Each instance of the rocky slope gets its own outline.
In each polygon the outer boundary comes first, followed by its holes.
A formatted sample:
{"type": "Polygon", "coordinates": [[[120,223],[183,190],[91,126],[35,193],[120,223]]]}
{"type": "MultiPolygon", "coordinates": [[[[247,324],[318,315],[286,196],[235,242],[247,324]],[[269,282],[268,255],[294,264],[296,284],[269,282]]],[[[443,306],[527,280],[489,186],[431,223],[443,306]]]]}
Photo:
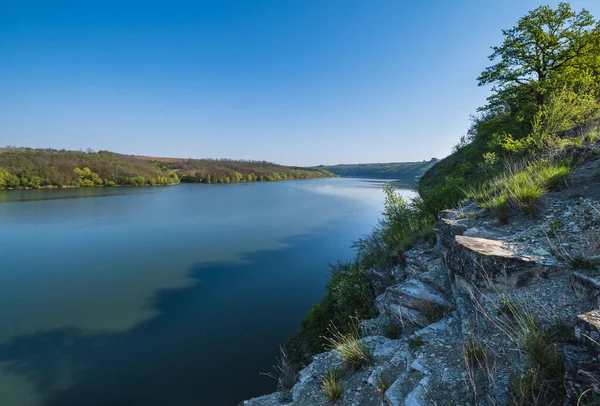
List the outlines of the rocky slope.
{"type": "MultiPolygon", "coordinates": [[[[440,213],[436,230],[438,243],[435,247],[418,246],[407,252],[403,263],[387,269],[371,269],[368,273],[377,292],[378,317],[361,323],[364,336],[361,341],[375,352],[373,366],[343,375],[344,389],[339,405],[509,405],[515,398],[515,380],[523,379],[533,362],[521,342],[524,332],[523,318],[526,314],[537,320],[540,328],[560,332],[551,336],[562,366],[559,391],[562,405],[576,405],[580,395],[600,384],[600,272],[583,268],[599,258],[600,208],[600,160],[592,160],[574,170],[571,187],[547,195],[538,217],[531,219],[515,215],[506,226],[468,201],[459,209],[440,213]],[[384,337],[391,331],[400,332],[394,339],[384,337]],[[382,376],[388,383],[381,388],[382,376]]],[[[323,377],[330,369],[343,365],[336,350],[317,355],[311,364],[299,373],[298,381],[285,398],[277,393],[242,402],[248,406],[261,406],[285,404],[304,406],[323,405],[328,401],[321,388],[323,377]]]]}

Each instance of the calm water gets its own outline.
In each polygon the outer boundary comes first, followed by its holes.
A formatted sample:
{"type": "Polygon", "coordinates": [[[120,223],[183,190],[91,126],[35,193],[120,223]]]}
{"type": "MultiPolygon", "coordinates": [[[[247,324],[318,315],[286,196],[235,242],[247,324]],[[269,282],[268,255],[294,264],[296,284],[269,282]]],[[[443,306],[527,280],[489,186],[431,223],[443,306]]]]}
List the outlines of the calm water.
{"type": "Polygon", "coordinates": [[[274,381],[258,374],[270,370],[278,351],[278,345],[297,330],[300,320],[324,292],[329,263],[352,257],[351,241],[368,232],[381,211],[383,196],[379,182],[351,178],[216,186],[185,184],[177,187],[0,191],[0,405],[5,406],[139,406],[235,405],[239,400],[274,391],[274,381]]]}

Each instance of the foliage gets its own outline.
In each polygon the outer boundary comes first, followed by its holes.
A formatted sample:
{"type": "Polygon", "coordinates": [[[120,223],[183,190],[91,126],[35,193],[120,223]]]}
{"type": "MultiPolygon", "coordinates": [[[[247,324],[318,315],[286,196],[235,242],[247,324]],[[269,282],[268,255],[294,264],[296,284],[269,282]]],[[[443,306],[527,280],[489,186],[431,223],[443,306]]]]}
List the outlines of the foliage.
{"type": "Polygon", "coordinates": [[[283,166],[261,161],[205,160],[161,158],[155,158],[117,154],[108,151],[90,152],[43,149],[17,148],[0,149],[0,188],[30,187],[34,188],[47,186],[58,187],[75,186],[79,187],[108,186],[153,186],[177,184],[181,182],[208,183],[221,183],[267,181],[331,177],[335,175],[322,169],[291,167],[283,166]]]}
{"type": "Polygon", "coordinates": [[[493,93],[489,100],[490,104],[488,108],[503,108],[507,102],[524,111],[532,104],[539,106],[544,104],[547,95],[561,76],[568,75],[575,76],[582,71],[591,70],[598,72],[597,50],[600,30],[590,13],[584,10],[578,13],[574,12],[569,4],[562,2],[555,10],[548,6],[538,7],[519,20],[514,27],[502,31],[504,38],[503,45],[492,47],[493,52],[488,59],[498,62],[485,69],[478,79],[480,85],[494,84],[493,93]]]}
{"type": "Polygon", "coordinates": [[[354,244],[357,254],[357,259],[361,267],[366,268],[383,265],[394,255],[401,256],[403,252],[412,247],[418,239],[432,239],[434,235],[432,231],[432,221],[428,218],[423,218],[419,209],[413,205],[409,204],[403,197],[396,193],[390,185],[385,185],[384,190],[385,196],[384,209],[379,223],[370,234],[357,240],[354,244]]]}
{"type": "Polygon", "coordinates": [[[388,390],[392,383],[385,374],[381,373],[377,376],[376,382],[376,386],[378,394],[380,398],[381,404],[384,405],[385,403],[386,398],[385,394],[387,390],[388,390]]]}
{"type": "MultiPolygon", "coordinates": [[[[431,215],[442,209],[454,206],[473,189],[488,188],[491,179],[502,177],[506,162],[518,162],[525,166],[542,157],[549,160],[564,154],[567,148],[598,140],[598,127],[600,88],[600,26],[586,10],[575,12],[566,2],[553,9],[548,6],[539,7],[520,19],[514,27],[503,31],[504,39],[502,44],[494,47],[490,60],[494,63],[483,71],[478,79],[480,85],[493,84],[492,94],[478,116],[473,117],[471,127],[450,156],[442,160],[425,173],[418,186],[422,200],[420,207],[431,215]]],[[[547,191],[547,187],[522,178],[528,174],[517,175],[512,185],[497,183],[494,187],[513,186],[489,197],[489,204],[501,219],[507,220],[509,208],[516,206],[529,214],[534,213],[540,197],[547,191]]],[[[557,185],[549,185],[550,190],[557,185]]]]}
{"type": "Polygon", "coordinates": [[[334,177],[332,173],[322,168],[287,167],[264,161],[216,159],[168,159],[152,158],[156,163],[179,173],[182,182],[214,184],[265,181],[274,181],[298,179],[323,178],[334,177]]]}
{"type": "Polygon", "coordinates": [[[331,324],[335,325],[342,333],[350,332],[348,321],[350,317],[356,317],[362,320],[376,316],[376,310],[374,304],[374,294],[372,286],[360,265],[356,261],[347,263],[342,262],[332,266],[330,280],[326,287],[326,293],[320,303],[314,305],[309,312],[301,322],[299,332],[286,343],[286,349],[296,365],[306,363],[313,354],[322,352],[327,344],[327,340],[323,337],[328,335],[331,324]]]}
{"type": "Polygon", "coordinates": [[[583,255],[577,255],[570,260],[569,265],[571,268],[576,269],[581,269],[594,270],[598,267],[597,266],[596,262],[591,258],[584,257],[583,255]]]}
{"type": "Polygon", "coordinates": [[[14,188],[19,187],[59,187],[74,186],[83,187],[125,185],[133,185],[137,186],[179,184],[178,175],[171,170],[159,168],[149,161],[132,156],[117,154],[108,151],[90,152],[43,149],[15,148],[0,149],[0,187],[14,188]]]}

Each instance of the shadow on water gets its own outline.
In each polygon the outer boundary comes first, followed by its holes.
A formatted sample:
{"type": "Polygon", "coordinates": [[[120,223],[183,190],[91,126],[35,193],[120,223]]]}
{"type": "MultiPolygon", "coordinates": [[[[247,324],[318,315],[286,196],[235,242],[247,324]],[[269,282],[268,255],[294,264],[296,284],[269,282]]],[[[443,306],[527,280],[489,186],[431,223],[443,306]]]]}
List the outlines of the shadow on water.
{"type": "Polygon", "coordinates": [[[315,270],[310,257],[316,255],[326,258],[332,244],[322,244],[326,236],[320,232],[287,239],[284,249],[252,252],[243,258],[243,263],[225,264],[201,264],[191,269],[190,274],[195,283],[187,288],[158,291],[152,304],[159,314],[152,319],[141,323],[132,329],[121,333],[90,333],[74,327],[69,327],[17,337],[0,347],[0,362],[8,366],[9,371],[27,377],[44,399],[43,406],[143,406],[234,405],[242,399],[274,391],[274,381],[257,373],[270,371],[280,343],[296,331],[299,321],[322,294],[327,275],[327,263],[315,270]]]}

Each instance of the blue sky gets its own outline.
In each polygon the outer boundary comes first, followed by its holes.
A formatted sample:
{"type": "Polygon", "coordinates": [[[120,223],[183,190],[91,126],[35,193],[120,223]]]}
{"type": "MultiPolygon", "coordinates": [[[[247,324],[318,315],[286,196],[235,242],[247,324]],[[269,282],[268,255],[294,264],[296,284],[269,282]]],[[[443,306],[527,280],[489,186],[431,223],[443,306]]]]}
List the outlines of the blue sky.
{"type": "MultiPolygon", "coordinates": [[[[484,102],[490,88],[478,88],[476,78],[488,63],[489,47],[501,43],[501,28],[509,28],[526,12],[542,4],[556,5],[558,1],[510,0],[412,0],[335,0],[111,1],[18,1],[4,1],[0,8],[0,145],[77,149],[105,149],[125,153],[157,156],[262,159],[284,164],[305,165],[423,160],[446,156],[469,125],[469,118],[484,102]]],[[[575,9],[585,8],[600,17],[600,2],[593,0],[571,1],[575,9]]]]}

